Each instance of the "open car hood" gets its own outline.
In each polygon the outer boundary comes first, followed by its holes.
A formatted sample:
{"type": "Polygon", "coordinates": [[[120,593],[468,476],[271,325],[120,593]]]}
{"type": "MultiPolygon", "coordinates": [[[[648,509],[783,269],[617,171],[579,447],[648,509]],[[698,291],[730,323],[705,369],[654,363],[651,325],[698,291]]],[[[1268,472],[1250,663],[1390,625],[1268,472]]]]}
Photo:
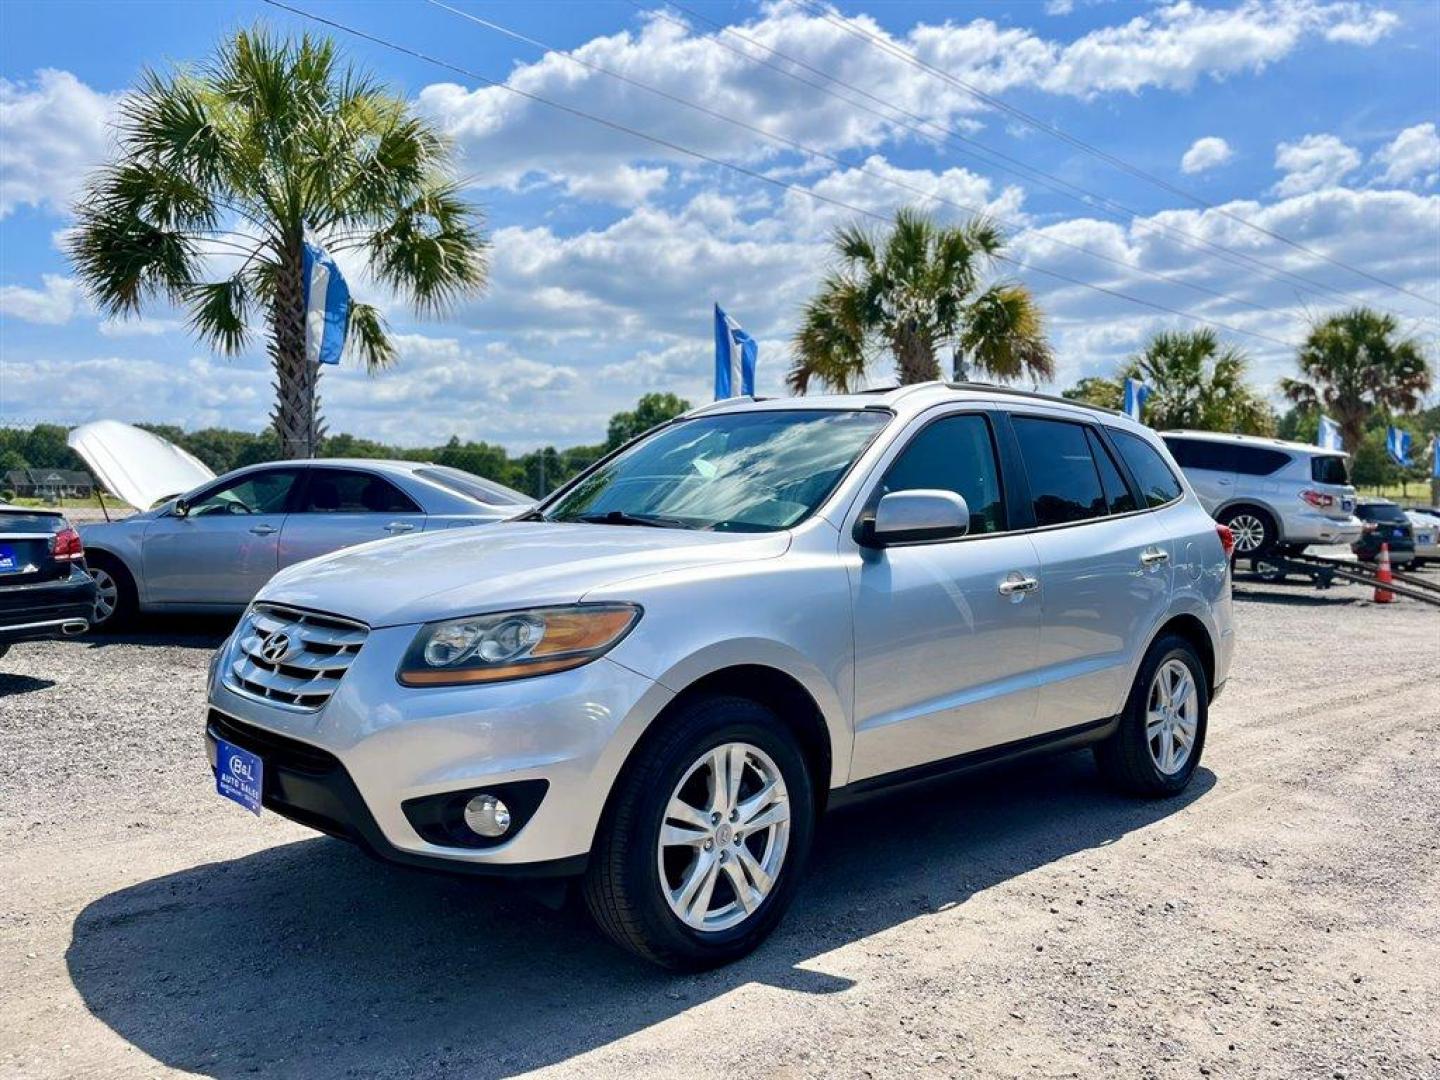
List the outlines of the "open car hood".
{"type": "Polygon", "coordinates": [[[187,492],[215,477],[214,472],[188,452],[159,436],[116,420],[100,420],[76,427],[68,434],[67,443],[86,463],[104,487],[139,510],[145,510],[162,500],[187,492]]]}

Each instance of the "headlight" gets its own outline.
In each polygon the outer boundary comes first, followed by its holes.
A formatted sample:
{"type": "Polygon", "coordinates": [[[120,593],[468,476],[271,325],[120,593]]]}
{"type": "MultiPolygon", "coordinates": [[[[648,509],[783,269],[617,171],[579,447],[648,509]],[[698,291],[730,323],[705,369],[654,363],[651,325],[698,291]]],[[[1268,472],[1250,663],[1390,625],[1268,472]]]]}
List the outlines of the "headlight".
{"type": "Polygon", "coordinates": [[[431,623],[422,628],[409,648],[398,672],[399,681],[406,686],[439,686],[494,682],[551,673],[581,666],[601,656],[623,638],[640,618],[641,610],[636,604],[597,603],[510,611],[431,623]]]}

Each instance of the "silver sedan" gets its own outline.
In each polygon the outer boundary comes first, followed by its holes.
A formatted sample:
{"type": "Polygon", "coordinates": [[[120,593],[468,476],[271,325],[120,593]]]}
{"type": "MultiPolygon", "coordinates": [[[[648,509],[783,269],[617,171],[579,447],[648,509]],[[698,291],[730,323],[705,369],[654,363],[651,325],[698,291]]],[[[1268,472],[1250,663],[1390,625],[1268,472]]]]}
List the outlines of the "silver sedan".
{"type": "Polygon", "coordinates": [[[122,520],[81,526],[88,564],[98,585],[94,626],[116,625],[137,612],[237,613],[280,568],[343,548],[388,537],[494,522],[523,512],[532,502],[526,495],[461,470],[422,462],[355,459],[274,462],[236,470],[150,509],[122,520]]]}

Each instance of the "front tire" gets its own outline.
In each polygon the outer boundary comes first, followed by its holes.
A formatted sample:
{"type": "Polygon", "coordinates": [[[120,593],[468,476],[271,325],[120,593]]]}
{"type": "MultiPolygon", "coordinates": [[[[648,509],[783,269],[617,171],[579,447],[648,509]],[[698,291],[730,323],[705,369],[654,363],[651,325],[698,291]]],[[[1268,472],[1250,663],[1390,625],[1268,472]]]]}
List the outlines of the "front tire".
{"type": "Polygon", "coordinates": [[[677,970],[702,970],[729,963],[749,953],[773,931],[791,902],[809,852],[815,824],[814,787],[807,762],[794,735],[770,709],[744,698],[714,695],[686,704],[641,748],[623,772],[599,830],[584,884],[585,902],[598,925],[617,944],[654,963],[677,970]]]}
{"type": "Polygon", "coordinates": [[[138,608],[138,598],[134,580],[126,568],[116,559],[103,553],[87,554],[86,562],[87,568],[97,587],[96,601],[91,619],[91,629],[97,631],[109,631],[122,628],[133,619],[138,608]]]}
{"type": "Polygon", "coordinates": [[[1102,774],[1116,788],[1128,794],[1151,798],[1177,795],[1189,784],[1202,755],[1208,724],[1209,693],[1204,668],[1192,643],[1177,635],[1166,635],[1155,642],[1141,663],[1116,731],[1094,750],[1102,774]]]}

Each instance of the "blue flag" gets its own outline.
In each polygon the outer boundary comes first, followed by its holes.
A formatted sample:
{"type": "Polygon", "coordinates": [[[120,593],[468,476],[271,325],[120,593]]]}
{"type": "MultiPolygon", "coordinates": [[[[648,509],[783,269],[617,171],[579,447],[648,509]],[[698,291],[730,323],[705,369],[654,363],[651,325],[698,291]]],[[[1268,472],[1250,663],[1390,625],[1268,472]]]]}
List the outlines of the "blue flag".
{"type": "Polygon", "coordinates": [[[1343,443],[1340,425],[1330,417],[1320,414],[1317,438],[1317,445],[1324,449],[1339,451],[1343,450],[1343,443]]]}
{"type": "Polygon", "coordinates": [[[1389,455],[1396,464],[1402,467],[1409,467],[1412,442],[1412,435],[1407,431],[1390,425],[1387,431],[1386,448],[1389,455]]]}
{"type": "Polygon", "coordinates": [[[1437,434],[1432,442],[1432,479],[1440,479],[1440,434],[1437,434]]]}
{"type": "Polygon", "coordinates": [[[756,341],[721,309],[717,303],[714,308],[715,326],[715,401],[738,396],[755,396],[755,373],[758,351],[756,341]]]}
{"type": "Polygon", "coordinates": [[[327,252],[306,240],[303,249],[303,279],[304,285],[306,358],[311,363],[339,364],[348,328],[350,292],[338,266],[327,252]]]}
{"type": "Polygon", "coordinates": [[[1132,378],[1126,378],[1124,384],[1123,412],[1137,422],[1141,422],[1143,409],[1146,401],[1150,395],[1151,389],[1147,384],[1140,380],[1132,378]]]}

